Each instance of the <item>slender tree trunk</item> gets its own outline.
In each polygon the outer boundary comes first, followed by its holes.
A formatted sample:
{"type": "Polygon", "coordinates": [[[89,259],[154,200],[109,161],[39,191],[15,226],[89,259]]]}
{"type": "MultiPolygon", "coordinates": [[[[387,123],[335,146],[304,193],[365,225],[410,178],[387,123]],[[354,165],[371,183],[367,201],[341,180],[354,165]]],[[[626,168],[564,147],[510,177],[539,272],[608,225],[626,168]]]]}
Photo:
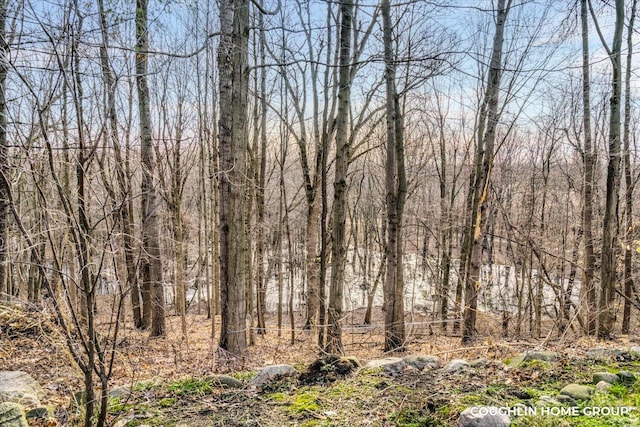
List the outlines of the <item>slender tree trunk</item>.
{"type": "Polygon", "coordinates": [[[487,79],[487,86],[483,102],[486,107],[486,115],[480,114],[477,136],[477,150],[475,164],[475,182],[472,191],[473,195],[470,226],[467,230],[471,244],[471,251],[467,268],[465,288],[465,300],[462,341],[467,343],[474,338],[477,312],[477,297],[479,288],[481,284],[480,277],[482,242],[484,231],[484,216],[487,206],[488,187],[493,166],[494,144],[499,117],[498,104],[501,78],[502,74],[502,53],[505,24],[512,0],[499,0],[497,4],[496,29],[487,79]]]}
{"type": "Polygon", "coordinates": [[[399,105],[399,97],[396,90],[395,79],[396,74],[392,42],[392,27],[389,0],[381,0],[381,11],[383,22],[383,36],[385,64],[387,129],[387,138],[385,176],[387,219],[388,225],[385,255],[387,262],[384,297],[385,301],[385,352],[402,348],[405,340],[404,309],[402,220],[406,187],[406,181],[404,167],[402,114],[399,105]]]}
{"type": "Polygon", "coordinates": [[[0,296],[5,290],[5,283],[7,283],[7,262],[8,214],[9,210],[8,201],[8,192],[9,172],[9,150],[7,138],[7,112],[6,85],[8,70],[9,47],[7,42],[6,25],[8,0],[0,0],[0,173],[4,174],[5,178],[0,185],[0,296]]]}
{"type": "Polygon", "coordinates": [[[339,1],[341,18],[340,27],[339,54],[338,105],[336,131],[336,152],[335,165],[332,238],[331,253],[331,274],[328,313],[327,339],[325,350],[329,353],[343,354],[343,350],[341,325],[343,304],[344,276],[344,271],[346,259],[346,221],[347,199],[347,177],[350,154],[350,147],[348,135],[348,122],[350,106],[351,71],[350,62],[352,26],[354,4],[349,0],[339,1]]]}
{"type": "Polygon", "coordinates": [[[136,80],[138,95],[141,148],[142,181],[141,198],[142,239],[143,251],[140,264],[141,276],[143,284],[143,323],[145,327],[151,327],[151,336],[162,336],[166,335],[164,291],[162,280],[162,268],[158,229],[158,207],[156,201],[156,190],[154,180],[155,161],[151,133],[151,123],[149,99],[149,91],[147,81],[148,49],[149,51],[147,24],[148,0],[136,0],[136,7],[136,74],[136,80]]]}
{"type": "Polygon", "coordinates": [[[630,155],[631,99],[631,78],[632,68],[633,32],[638,0],[633,0],[627,33],[627,50],[625,78],[624,128],[623,131],[623,160],[625,187],[625,235],[623,273],[624,293],[627,297],[624,302],[622,332],[627,335],[630,331],[631,315],[631,302],[634,298],[633,291],[632,263],[633,225],[633,195],[635,184],[632,178],[630,155]]]}
{"type": "Polygon", "coordinates": [[[118,187],[121,200],[115,202],[120,202],[118,214],[123,237],[126,272],[125,289],[131,292],[132,307],[134,324],[137,329],[143,327],[142,318],[140,295],[136,272],[135,249],[133,240],[134,228],[132,213],[127,202],[130,198],[130,187],[129,178],[125,170],[125,164],[127,160],[123,159],[120,147],[121,143],[118,132],[118,125],[116,107],[116,86],[108,55],[109,40],[107,30],[107,23],[103,0],[98,0],[102,41],[100,48],[101,67],[106,95],[106,110],[109,126],[109,141],[114,154],[118,187]]]}
{"type": "Polygon", "coordinates": [[[616,0],[616,16],[613,42],[610,57],[612,65],[612,93],[610,103],[610,114],[608,144],[608,158],[606,189],[606,200],[603,220],[601,286],[598,319],[598,337],[607,339],[611,337],[616,322],[615,305],[615,292],[617,277],[617,253],[619,193],[620,189],[621,139],[621,131],[620,127],[621,117],[622,74],[621,57],[622,36],[624,24],[624,0],[616,0]]]}
{"type": "Polygon", "coordinates": [[[249,27],[249,0],[225,0],[220,2],[220,29],[222,33],[218,53],[220,114],[218,138],[219,150],[219,168],[224,172],[219,179],[220,280],[221,311],[222,323],[220,334],[220,347],[239,357],[247,351],[246,323],[246,289],[245,270],[246,245],[245,238],[244,202],[246,190],[246,143],[248,76],[247,60],[249,27]]]}
{"type": "Polygon", "coordinates": [[[596,291],[594,280],[595,259],[593,232],[593,190],[596,158],[592,144],[590,93],[590,65],[588,22],[588,0],[581,0],[582,50],[582,89],[583,111],[584,140],[583,155],[584,170],[583,185],[583,205],[582,224],[584,243],[584,263],[582,281],[582,285],[586,295],[587,309],[587,328],[585,332],[589,335],[594,335],[596,330],[597,308],[596,291]]]}

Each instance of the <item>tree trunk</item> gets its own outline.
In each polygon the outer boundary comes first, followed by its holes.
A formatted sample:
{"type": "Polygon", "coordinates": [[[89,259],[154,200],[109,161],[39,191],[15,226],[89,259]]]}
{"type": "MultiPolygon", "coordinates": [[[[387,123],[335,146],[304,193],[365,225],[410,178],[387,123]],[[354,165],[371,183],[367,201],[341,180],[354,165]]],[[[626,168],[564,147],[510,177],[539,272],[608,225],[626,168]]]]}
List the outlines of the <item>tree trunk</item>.
{"type": "Polygon", "coordinates": [[[383,22],[383,36],[385,67],[386,95],[386,113],[387,131],[385,177],[387,220],[388,226],[385,253],[387,263],[384,291],[385,325],[385,352],[403,348],[405,339],[404,312],[402,221],[406,184],[404,168],[402,116],[399,105],[399,97],[396,90],[395,78],[396,76],[392,42],[392,27],[389,0],[381,0],[381,11],[383,22]]]}
{"type": "Polygon", "coordinates": [[[617,277],[617,252],[619,193],[620,189],[621,137],[620,121],[621,117],[621,98],[622,76],[621,55],[622,35],[624,24],[624,0],[616,0],[616,16],[613,42],[610,57],[612,65],[612,93],[610,103],[610,114],[608,144],[608,158],[606,189],[606,200],[603,220],[601,286],[598,319],[598,337],[607,339],[611,337],[615,324],[616,317],[615,308],[615,292],[617,277]]]}
{"type": "Polygon", "coordinates": [[[350,0],[339,1],[341,22],[340,27],[339,54],[338,105],[336,129],[336,151],[334,185],[333,218],[331,254],[331,273],[328,312],[327,340],[325,348],[326,353],[343,354],[341,322],[343,305],[344,271],[346,259],[346,222],[347,200],[347,178],[350,155],[350,145],[348,135],[348,122],[350,106],[351,73],[350,61],[352,25],[354,4],[350,0]]]}
{"type": "Polygon", "coordinates": [[[141,276],[143,284],[143,327],[151,327],[151,336],[162,336],[166,335],[164,291],[162,280],[162,269],[158,230],[158,207],[156,201],[156,190],[154,180],[155,161],[151,133],[151,123],[149,97],[149,91],[147,82],[148,44],[147,18],[148,0],[136,0],[136,59],[135,63],[139,110],[139,118],[141,145],[140,149],[141,155],[142,176],[141,191],[141,225],[143,250],[140,264],[141,276]]]}
{"type": "Polygon", "coordinates": [[[493,167],[494,149],[494,144],[499,117],[498,104],[501,78],[502,74],[502,52],[505,24],[512,0],[499,0],[497,4],[496,30],[493,42],[491,59],[487,79],[487,86],[480,115],[477,136],[477,150],[475,162],[475,169],[474,184],[471,190],[473,194],[470,227],[466,230],[471,244],[471,251],[465,277],[465,304],[463,318],[463,325],[462,342],[470,342],[475,335],[478,290],[481,285],[480,276],[482,244],[485,211],[491,172],[493,167]]]}
{"type": "Polygon", "coordinates": [[[247,348],[246,323],[246,300],[245,259],[246,255],[244,202],[246,189],[246,134],[248,79],[247,57],[249,28],[249,0],[226,0],[220,2],[220,28],[222,33],[218,53],[219,83],[219,97],[220,105],[218,142],[219,146],[219,169],[224,172],[219,179],[220,276],[221,312],[222,322],[219,341],[222,348],[237,356],[244,354],[247,348]]]}
{"type": "Polygon", "coordinates": [[[8,163],[9,149],[7,139],[7,117],[6,84],[8,69],[9,46],[7,42],[6,27],[7,12],[8,0],[0,0],[0,173],[5,174],[5,179],[0,184],[0,295],[5,292],[5,287],[7,272],[7,249],[8,227],[8,190],[9,174],[8,163]]]}
{"type": "Polygon", "coordinates": [[[638,0],[633,0],[627,33],[627,56],[625,76],[625,98],[624,111],[623,148],[623,161],[625,185],[625,235],[623,273],[624,293],[627,297],[624,302],[622,332],[627,335],[630,331],[631,315],[631,302],[634,298],[633,293],[632,261],[633,227],[633,195],[635,184],[632,178],[630,155],[631,99],[631,80],[634,24],[638,0]]]}
{"type": "Polygon", "coordinates": [[[586,295],[587,309],[587,328],[585,332],[589,335],[595,334],[596,328],[597,309],[596,292],[594,281],[595,258],[593,232],[593,190],[596,158],[592,144],[591,124],[589,46],[588,35],[588,19],[587,0],[581,0],[582,50],[582,89],[584,138],[583,157],[584,167],[583,190],[583,207],[582,224],[584,243],[584,262],[582,282],[582,286],[586,295]]]}

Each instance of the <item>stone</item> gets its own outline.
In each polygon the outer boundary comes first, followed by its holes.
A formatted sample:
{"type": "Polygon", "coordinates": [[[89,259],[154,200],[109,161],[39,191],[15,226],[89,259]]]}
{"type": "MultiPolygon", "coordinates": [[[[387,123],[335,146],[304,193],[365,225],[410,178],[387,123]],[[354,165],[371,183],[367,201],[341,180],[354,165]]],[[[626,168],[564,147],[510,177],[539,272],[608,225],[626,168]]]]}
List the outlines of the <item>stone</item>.
{"type": "Polygon", "coordinates": [[[452,359],[444,368],[445,372],[451,373],[456,372],[469,367],[469,363],[464,360],[460,359],[452,359]]]}
{"type": "Polygon", "coordinates": [[[605,347],[601,347],[599,348],[592,348],[587,351],[587,358],[595,360],[604,360],[617,359],[623,356],[623,352],[621,349],[605,347]]]}
{"type": "Polygon", "coordinates": [[[505,366],[508,368],[516,368],[518,367],[524,362],[526,355],[519,355],[505,361],[505,366]]]}
{"type": "Polygon", "coordinates": [[[596,384],[595,388],[597,392],[607,392],[612,386],[612,384],[608,382],[604,381],[600,381],[596,384]]]}
{"type": "Polygon", "coordinates": [[[274,382],[282,378],[287,377],[298,375],[296,369],[289,365],[285,364],[278,364],[265,367],[252,379],[251,384],[253,386],[260,388],[268,384],[269,383],[274,382]]]}
{"type": "Polygon", "coordinates": [[[533,351],[525,354],[524,357],[524,362],[535,360],[538,360],[548,362],[554,362],[558,360],[558,355],[556,352],[548,351],[533,351]]]}
{"type": "Polygon", "coordinates": [[[506,414],[501,413],[500,408],[493,406],[476,406],[465,409],[460,415],[459,420],[459,427],[509,427],[511,423],[510,417],[506,414]]]}
{"type": "Polygon", "coordinates": [[[562,394],[560,394],[556,396],[557,401],[561,403],[562,404],[570,406],[578,406],[578,404],[576,400],[572,397],[562,394]]]}
{"type": "Polygon", "coordinates": [[[54,409],[51,407],[38,407],[26,412],[26,419],[48,419],[54,417],[54,409]]]}
{"type": "Polygon", "coordinates": [[[26,418],[24,408],[19,404],[15,402],[4,402],[0,404],[0,426],[5,427],[29,427],[26,418]]]}
{"type": "Polygon", "coordinates": [[[640,358],[640,346],[635,346],[630,348],[630,353],[632,353],[635,355],[636,359],[640,358]]]}
{"type": "Polygon", "coordinates": [[[473,368],[482,368],[488,366],[489,363],[487,359],[483,358],[479,358],[469,362],[469,366],[473,368]]]}
{"type": "Polygon", "coordinates": [[[582,385],[578,384],[569,384],[562,389],[559,394],[563,395],[568,396],[576,400],[589,400],[595,389],[591,386],[582,385]]]}
{"type": "Polygon", "coordinates": [[[238,389],[244,387],[244,384],[239,380],[233,377],[226,375],[213,375],[206,378],[207,381],[211,383],[215,386],[223,386],[227,388],[238,389]]]}
{"type": "Polygon", "coordinates": [[[41,405],[40,400],[44,395],[44,392],[40,385],[28,373],[21,371],[0,371],[0,402],[15,402],[28,407],[36,407],[41,405]]]}
{"type": "Polygon", "coordinates": [[[394,357],[372,360],[367,363],[366,367],[371,369],[380,368],[388,375],[397,375],[404,371],[406,365],[403,359],[394,357]]]}
{"type": "Polygon", "coordinates": [[[637,380],[636,376],[631,372],[627,371],[619,371],[617,375],[620,379],[620,382],[627,385],[632,384],[637,380]]]}
{"type": "Polygon", "coordinates": [[[540,396],[536,402],[536,406],[539,407],[556,407],[561,405],[561,404],[558,400],[551,397],[549,396],[543,395],[541,396],[540,396]]]}
{"type": "Polygon", "coordinates": [[[126,399],[131,393],[132,386],[119,386],[119,387],[115,387],[109,391],[108,395],[112,398],[117,399],[126,399]]]}
{"type": "Polygon", "coordinates": [[[607,372],[597,372],[593,374],[593,384],[598,384],[598,383],[603,381],[610,384],[614,384],[620,381],[620,379],[618,375],[607,372]]]}
{"type": "Polygon", "coordinates": [[[403,358],[404,363],[417,369],[420,371],[427,369],[438,369],[440,366],[440,361],[438,357],[433,356],[411,355],[403,358]]]}

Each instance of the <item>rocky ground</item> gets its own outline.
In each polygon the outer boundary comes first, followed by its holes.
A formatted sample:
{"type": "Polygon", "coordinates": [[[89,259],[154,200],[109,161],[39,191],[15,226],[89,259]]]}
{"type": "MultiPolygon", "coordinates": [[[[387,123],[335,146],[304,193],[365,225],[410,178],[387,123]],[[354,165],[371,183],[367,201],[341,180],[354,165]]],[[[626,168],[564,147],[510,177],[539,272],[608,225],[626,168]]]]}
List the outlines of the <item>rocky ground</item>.
{"type": "MultiPolygon", "coordinates": [[[[137,342],[129,334],[123,338],[121,367],[117,368],[110,397],[109,422],[115,426],[352,426],[361,425],[384,426],[640,426],[640,380],[640,349],[629,341],[598,343],[591,341],[530,342],[526,344],[488,339],[471,347],[457,348],[434,336],[412,344],[405,353],[391,357],[365,344],[352,347],[354,356],[347,358],[332,356],[314,360],[307,342],[289,344],[285,335],[275,347],[257,344],[253,358],[235,366],[208,367],[200,353],[178,352],[179,344],[170,340],[137,342]],[[136,368],[126,367],[125,358],[136,368]],[[135,376],[125,374],[135,369],[135,376]]],[[[0,425],[9,426],[1,417],[13,418],[17,426],[24,426],[23,409],[28,411],[29,425],[73,425],[80,422],[81,412],[72,397],[81,388],[80,377],[70,361],[52,323],[43,315],[5,308],[0,315],[0,401],[20,402],[0,404],[0,425]]]]}

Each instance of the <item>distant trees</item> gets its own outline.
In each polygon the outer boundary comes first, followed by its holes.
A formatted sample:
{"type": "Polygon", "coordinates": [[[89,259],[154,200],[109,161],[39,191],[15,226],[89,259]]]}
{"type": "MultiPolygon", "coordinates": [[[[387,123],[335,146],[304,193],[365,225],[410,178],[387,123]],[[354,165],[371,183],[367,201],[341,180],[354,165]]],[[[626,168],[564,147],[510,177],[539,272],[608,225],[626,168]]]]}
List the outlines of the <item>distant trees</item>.
{"type": "MultiPolygon", "coordinates": [[[[633,331],[636,274],[635,225],[637,168],[634,87],[631,57],[636,3],[613,7],[601,3],[602,19],[615,19],[612,84],[592,85],[599,75],[609,78],[610,69],[593,60],[603,50],[588,43],[592,28],[599,32],[585,0],[559,14],[555,6],[499,0],[489,9],[448,7],[420,2],[292,2],[286,9],[276,0],[232,0],[194,4],[136,1],[136,14],[102,0],[94,4],[59,0],[42,5],[27,0],[21,16],[11,9],[20,6],[0,0],[0,32],[20,34],[0,41],[0,291],[39,304],[58,304],[61,317],[73,319],[66,329],[86,347],[74,356],[85,370],[109,355],[107,335],[98,322],[108,300],[119,328],[132,326],[160,337],[171,332],[169,313],[180,314],[180,330],[186,337],[191,307],[208,308],[213,339],[227,352],[240,357],[259,335],[270,333],[269,311],[278,312],[280,330],[286,317],[305,329],[290,336],[311,341],[323,352],[345,352],[342,334],[347,308],[367,307],[349,319],[378,327],[384,318],[384,350],[393,351],[411,344],[405,318],[434,320],[442,333],[461,333],[465,343],[476,337],[479,311],[499,315],[503,334],[542,336],[549,318],[561,334],[584,332],[606,338],[618,327],[615,310],[624,297],[622,331],[633,331]],[[626,66],[622,61],[623,7],[629,10],[626,66]],[[440,14],[458,14],[470,26],[450,28],[440,14]],[[101,295],[100,284],[110,282],[109,295],[101,295]],[[624,219],[617,204],[624,189],[624,219]],[[583,59],[579,68],[565,66],[583,59]]],[[[104,381],[107,367],[95,369],[87,381],[104,381]]]]}

